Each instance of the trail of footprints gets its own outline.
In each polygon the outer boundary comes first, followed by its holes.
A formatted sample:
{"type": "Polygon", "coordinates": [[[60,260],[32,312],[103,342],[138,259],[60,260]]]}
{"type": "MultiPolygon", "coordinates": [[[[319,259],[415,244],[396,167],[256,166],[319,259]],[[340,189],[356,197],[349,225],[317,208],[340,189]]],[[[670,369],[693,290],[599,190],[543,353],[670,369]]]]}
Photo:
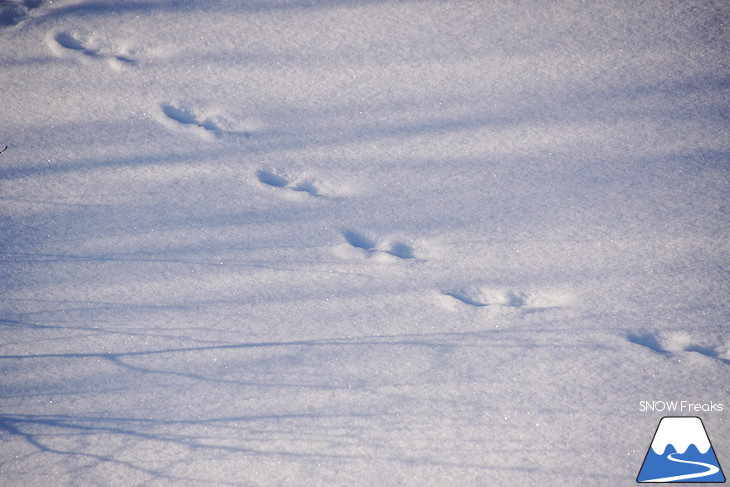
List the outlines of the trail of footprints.
{"type": "MultiPolygon", "coordinates": [[[[358,231],[346,228],[341,234],[349,248],[358,251],[368,257],[386,254],[401,259],[415,259],[416,255],[412,245],[403,240],[389,240],[378,242],[374,239],[358,231]]],[[[306,193],[314,197],[324,197],[317,185],[315,180],[306,177],[290,176],[282,171],[273,171],[260,168],[255,174],[261,184],[275,189],[306,193]]]]}
{"type": "MultiPolygon", "coordinates": [[[[518,290],[494,289],[482,286],[471,286],[465,288],[443,291],[441,295],[457,304],[476,308],[489,307],[503,307],[535,311],[566,305],[567,300],[560,297],[532,294],[518,290]]],[[[218,113],[196,109],[177,103],[166,102],[160,104],[158,121],[171,130],[182,130],[208,140],[217,139],[226,134],[250,136],[249,130],[230,129],[234,124],[218,113]]],[[[391,261],[396,260],[422,262],[417,256],[417,250],[406,239],[375,238],[353,229],[344,229],[341,234],[344,241],[337,252],[342,256],[362,256],[379,261],[391,261]]],[[[57,55],[75,55],[84,58],[106,60],[115,65],[133,65],[137,62],[127,54],[121,54],[99,40],[65,32],[58,32],[52,35],[50,46],[57,55]]],[[[313,197],[327,197],[316,180],[298,175],[293,175],[286,172],[261,168],[256,171],[256,178],[263,186],[282,191],[304,194],[313,197]]]]}
{"type": "MultiPolygon", "coordinates": [[[[527,291],[475,284],[459,288],[440,291],[441,302],[451,309],[456,309],[460,306],[479,308],[500,308],[520,310],[525,313],[532,313],[571,306],[574,294],[563,289],[543,289],[539,291],[527,291]]],[[[361,258],[372,259],[377,262],[390,263],[400,261],[417,263],[426,262],[422,257],[423,253],[428,254],[427,249],[418,249],[408,238],[380,237],[350,228],[341,230],[342,243],[335,246],[334,254],[346,259],[361,258]]],[[[255,172],[260,185],[281,191],[302,192],[316,197],[322,195],[314,180],[295,175],[279,170],[260,169],[255,172]]]]}
{"type": "MultiPolygon", "coordinates": [[[[209,114],[175,103],[166,102],[159,105],[160,115],[158,119],[162,124],[173,130],[178,128],[205,139],[216,139],[226,134],[251,135],[248,130],[228,130],[231,123],[222,116],[215,114],[209,114]]],[[[517,290],[490,289],[471,286],[467,288],[445,291],[441,294],[460,304],[473,307],[503,306],[534,311],[562,305],[564,301],[546,299],[517,290]]],[[[342,230],[343,248],[352,250],[346,255],[358,255],[381,260],[385,257],[406,261],[420,261],[412,244],[403,239],[377,239],[353,229],[342,230]]],[[[53,34],[50,46],[55,53],[61,56],[66,54],[80,56],[84,58],[106,60],[114,64],[133,65],[137,62],[127,54],[121,54],[108,47],[102,47],[103,42],[67,32],[58,32],[53,34]]],[[[256,173],[256,178],[264,186],[279,190],[305,194],[314,197],[327,197],[314,179],[261,168],[256,173]]]]}
{"type": "MultiPolygon", "coordinates": [[[[106,42],[86,36],[63,31],[52,34],[48,44],[51,49],[58,57],[76,56],[80,59],[103,60],[108,62],[112,68],[119,69],[123,66],[133,66],[138,62],[127,54],[122,54],[118,52],[106,42]]],[[[166,127],[173,130],[179,128],[204,139],[212,139],[219,138],[226,133],[235,133],[237,132],[223,129],[220,117],[210,116],[200,116],[195,110],[172,103],[161,103],[159,106],[160,112],[156,118],[166,127]]]]}
{"type": "MultiPolygon", "coordinates": [[[[477,308],[505,308],[520,309],[526,312],[535,312],[569,305],[570,295],[559,292],[546,292],[534,293],[521,290],[480,285],[473,285],[460,288],[441,291],[441,296],[453,305],[477,308]]],[[[694,352],[730,363],[730,343],[703,344],[684,333],[661,333],[639,332],[626,335],[628,341],[662,354],[670,354],[682,351],[694,352]]],[[[117,52],[112,48],[67,32],[59,32],[52,35],[50,47],[58,55],[74,55],[89,59],[105,60],[114,68],[136,65],[136,61],[128,54],[117,52]]],[[[248,130],[224,130],[220,117],[198,115],[194,111],[172,103],[160,103],[160,109],[164,119],[204,138],[219,138],[224,134],[250,135],[248,130]]],[[[416,260],[416,251],[411,244],[403,240],[377,240],[356,230],[347,229],[342,232],[344,245],[366,257],[385,255],[404,260],[416,260]]],[[[324,196],[313,179],[294,177],[284,173],[260,168],[256,173],[257,180],[265,186],[281,190],[304,193],[314,197],[324,196]]]]}
{"type": "MultiPolygon", "coordinates": [[[[217,139],[225,135],[235,135],[247,137],[251,134],[246,126],[251,124],[247,121],[233,122],[215,111],[195,109],[175,103],[165,102],[159,104],[159,111],[155,118],[163,125],[172,130],[182,130],[207,140],[217,139]]],[[[106,61],[114,70],[120,70],[124,67],[137,65],[137,61],[128,53],[129,49],[115,47],[113,43],[89,36],[63,31],[50,34],[48,42],[50,49],[59,57],[106,61]]]]}
{"type": "MultiPolygon", "coordinates": [[[[117,70],[124,66],[134,66],[138,62],[128,54],[120,53],[108,43],[101,40],[78,34],[63,31],[52,34],[49,43],[51,50],[59,57],[71,57],[75,56],[79,59],[102,60],[108,62],[111,67],[117,70]]],[[[220,117],[203,116],[197,115],[194,110],[171,103],[161,103],[159,107],[160,111],[156,118],[163,125],[172,130],[181,129],[205,139],[213,139],[221,137],[224,133],[235,133],[237,132],[223,129],[220,117]]]]}

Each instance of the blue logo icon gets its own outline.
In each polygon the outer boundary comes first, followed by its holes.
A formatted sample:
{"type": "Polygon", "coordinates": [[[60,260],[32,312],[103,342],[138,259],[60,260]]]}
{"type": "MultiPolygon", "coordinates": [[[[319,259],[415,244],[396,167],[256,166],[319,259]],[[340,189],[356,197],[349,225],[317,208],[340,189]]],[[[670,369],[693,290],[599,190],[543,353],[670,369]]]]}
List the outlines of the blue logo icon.
{"type": "Polygon", "coordinates": [[[705,483],[722,483],[726,480],[720,466],[701,419],[697,417],[665,417],[660,421],[637,478],[637,483],[661,483],[665,482],[688,483],[700,482],[705,483]]]}

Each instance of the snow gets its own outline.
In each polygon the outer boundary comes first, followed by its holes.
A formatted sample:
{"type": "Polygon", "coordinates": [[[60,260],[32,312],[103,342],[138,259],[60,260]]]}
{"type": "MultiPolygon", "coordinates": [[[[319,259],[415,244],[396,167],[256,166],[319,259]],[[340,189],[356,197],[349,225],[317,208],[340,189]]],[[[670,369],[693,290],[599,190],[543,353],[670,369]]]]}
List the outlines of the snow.
{"type": "Polygon", "coordinates": [[[640,411],[640,400],[725,404],[725,409],[700,414],[721,464],[730,463],[730,351],[728,285],[728,7],[725,2],[499,2],[375,1],[28,0],[0,2],[0,147],[10,146],[0,157],[0,476],[4,485],[633,485],[662,412],[640,411]]]}

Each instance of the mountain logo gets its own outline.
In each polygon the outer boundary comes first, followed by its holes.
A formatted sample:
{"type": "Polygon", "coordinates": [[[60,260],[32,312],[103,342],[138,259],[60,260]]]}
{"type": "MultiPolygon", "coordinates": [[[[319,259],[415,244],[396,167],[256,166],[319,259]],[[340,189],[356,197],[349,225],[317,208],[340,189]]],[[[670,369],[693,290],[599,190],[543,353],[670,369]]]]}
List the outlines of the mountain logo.
{"type": "Polygon", "coordinates": [[[636,480],[639,483],[661,483],[665,482],[688,483],[702,482],[707,483],[724,483],[726,480],[700,417],[665,417],[661,419],[636,480]]]}

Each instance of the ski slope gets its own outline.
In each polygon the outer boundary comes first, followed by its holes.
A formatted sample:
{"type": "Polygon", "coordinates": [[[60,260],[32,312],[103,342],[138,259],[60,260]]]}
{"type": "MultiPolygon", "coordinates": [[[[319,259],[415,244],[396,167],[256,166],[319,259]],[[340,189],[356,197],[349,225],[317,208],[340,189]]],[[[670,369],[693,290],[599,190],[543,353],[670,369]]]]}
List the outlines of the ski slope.
{"type": "Polygon", "coordinates": [[[0,482],[4,485],[219,485],[606,486],[633,485],[662,412],[640,412],[642,399],[725,404],[724,411],[701,414],[721,464],[730,464],[729,191],[728,85],[728,5],[722,1],[526,2],[395,0],[29,0],[0,2],[0,148],[0,237],[0,482]]]}

